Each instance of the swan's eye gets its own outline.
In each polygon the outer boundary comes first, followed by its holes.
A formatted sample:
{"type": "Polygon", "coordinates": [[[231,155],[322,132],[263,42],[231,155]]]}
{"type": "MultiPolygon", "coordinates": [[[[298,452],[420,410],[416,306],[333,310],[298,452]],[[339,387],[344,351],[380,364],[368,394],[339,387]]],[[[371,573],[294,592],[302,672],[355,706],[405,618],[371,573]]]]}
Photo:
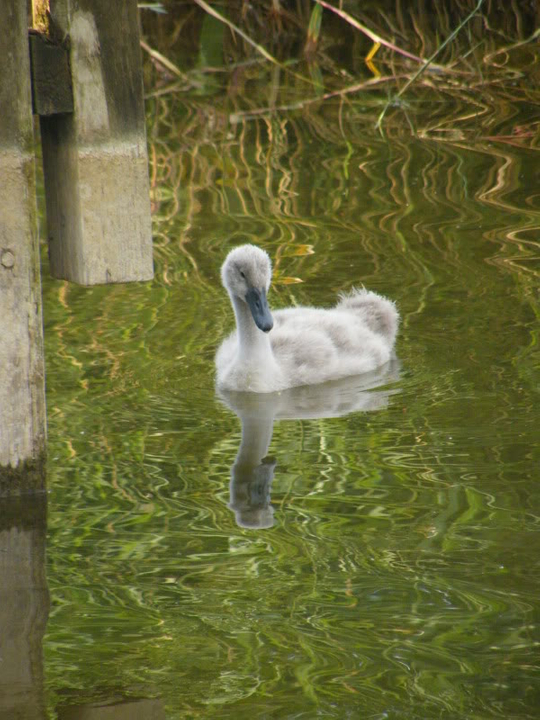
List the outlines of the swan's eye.
{"type": "Polygon", "coordinates": [[[241,270],[239,271],[241,276],[242,276],[242,278],[246,279],[246,277],[243,271],[241,270]]]}

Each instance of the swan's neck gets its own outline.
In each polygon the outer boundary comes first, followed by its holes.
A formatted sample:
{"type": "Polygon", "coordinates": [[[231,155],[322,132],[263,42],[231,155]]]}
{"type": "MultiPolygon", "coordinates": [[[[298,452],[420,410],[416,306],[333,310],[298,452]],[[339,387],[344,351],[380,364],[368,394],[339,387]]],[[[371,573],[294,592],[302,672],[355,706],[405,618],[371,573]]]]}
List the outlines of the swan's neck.
{"type": "Polygon", "coordinates": [[[247,304],[237,297],[232,297],[231,299],[236,319],[239,348],[239,354],[241,361],[249,363],[252,361],[257,362],[267,361],[273,357],[270,341],[268,334],[258,329],[254,321],[249,308],[247,304]]]}
{"type": "Polygon", "coordinates": [[[265,412],[267,409],[263,403],[258,411],[241,414],[242,428],[242,439],[236,459],[231,469],[230,496],[229,506],[235,513],[238,526],[266,528],[273,526],[273,509],[270,503],[270,492],[276,463],[270,458],[264,460],[272,437],[273,423],[273,412],[265,412]]]}

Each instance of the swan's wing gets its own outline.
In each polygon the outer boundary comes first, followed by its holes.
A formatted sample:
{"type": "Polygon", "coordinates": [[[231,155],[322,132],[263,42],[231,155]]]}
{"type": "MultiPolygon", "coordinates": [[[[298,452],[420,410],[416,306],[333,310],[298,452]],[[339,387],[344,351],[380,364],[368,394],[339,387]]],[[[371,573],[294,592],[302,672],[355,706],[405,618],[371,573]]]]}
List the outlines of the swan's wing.
{"type": "Polygon", "coordinates": [[[270,334],[272,350],[276,359],[291,385],[313,384],[367,372],[389,361],[390,348],[383,337],[373,332],[362,319],[352,312],[340,309],[324,310],[313,308],[296,308],[275,313],[275,325],[270,334]]]}
{"type": "Polygon", "coordinates": [[[388,343],[391,348],[394,343],[399,324],[399,314],[395,305],[392,301],[374,292],[363,289],[354,289],[349,293],[342,293],[336,309],[351,312],[364,323],[374,332],[382,336],[388,343]]]}

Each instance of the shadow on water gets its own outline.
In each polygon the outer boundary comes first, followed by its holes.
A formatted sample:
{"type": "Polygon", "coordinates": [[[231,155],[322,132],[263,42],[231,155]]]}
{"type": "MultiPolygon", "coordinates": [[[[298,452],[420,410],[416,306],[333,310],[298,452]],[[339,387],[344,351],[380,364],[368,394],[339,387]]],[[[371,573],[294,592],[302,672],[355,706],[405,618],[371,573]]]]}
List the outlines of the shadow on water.
{"type": "Polygon", "coordinates": [[[237,524],[241,527],[251,529],[260,529],[272,527],[274,523],[274,509],[271,504],[271,486],[278,461],[267,455],[272,438],[274,422],[282,420],[307,420],[342,417],[354,412],[376,411],[387,407],[390,399],[399,389],[374,390],[382,385],[396,382],[399,378],[399,361],[394,357],[389,363],[375,371],[333,382],[310,386],[302,386],[276,393],[258,394],[218,390],[218,395],[224,404],[237,414],[241,422],[241,441],[235,461],[231,469],[230,496],[229,507],[234,511],[237,524]]]}

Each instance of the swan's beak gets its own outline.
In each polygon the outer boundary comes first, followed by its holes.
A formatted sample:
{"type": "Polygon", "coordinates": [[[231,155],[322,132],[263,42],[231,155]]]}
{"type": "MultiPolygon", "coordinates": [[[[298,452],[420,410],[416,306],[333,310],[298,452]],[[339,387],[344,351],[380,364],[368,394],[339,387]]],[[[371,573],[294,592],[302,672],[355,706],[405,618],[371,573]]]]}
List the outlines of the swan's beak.
{"type": "Polygon", "coordinates": [[[268,306],[265,289],[250,288],[246,294],[245,298],[257,327],[264,332],[269,332],[273,326],[273,319],[268,306]]]}

